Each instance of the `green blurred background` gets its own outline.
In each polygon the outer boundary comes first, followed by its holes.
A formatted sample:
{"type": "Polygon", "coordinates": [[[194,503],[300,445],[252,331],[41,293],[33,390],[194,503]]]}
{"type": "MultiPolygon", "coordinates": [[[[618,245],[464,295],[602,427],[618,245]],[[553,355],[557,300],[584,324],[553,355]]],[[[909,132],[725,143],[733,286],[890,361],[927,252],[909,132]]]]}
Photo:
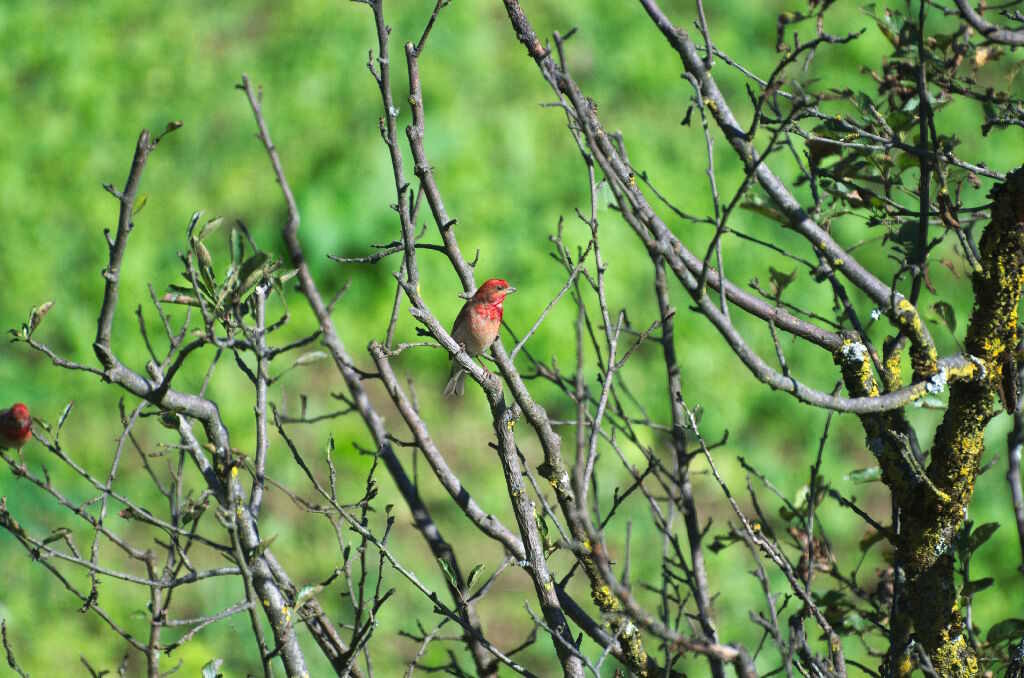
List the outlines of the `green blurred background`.
{"type": "MultiPolygon", "coordinates": [[[[334,317],[356,362],[367,367],[366,342],[385,333],[397,259],[374,266],[332,264],[325,255],[358,256],[399,236],[390,163],[378,133],[379,93],[364,64],[376,38],[367,6],[345,2],[238,3],[14,2],[0,3],[0,218],[7,235],[0,251],[0,326],[19,327],[35,304],[56,302],[36,337],[70,359],[90,363],[106,253],[102,230],[116,226],[116,203],[100,185],[122,186],[140,129],[159,131],[172,119],[185,123],[152,154],[140,191],[148,197],[129,245],[114,336],[121,360],[141,372],[146,356],[133,310],[141,304],[147,327],[160,336],[146,284],[161,292],[178,279],[185,226],[193,210],[245,221],[260,247],[279,253],[283,204],[243,95],[233,88],[243,72],[264,88],[264,112],[303,215],[301,238],[324,294],[351,284],[334,317]]],[[[526,331],[565,279],[547,255],[560,216],[572,245],[587,240],[573,209],[589,206],[585,170],[558,109],[540,107],[554,98],[515,38],[500,3],[462,2],[445,9],[421,59],[428,152],[465,253],[479,252],[478,279],[505,276],[523,292],[508,302],[507,322],[519,333],[526,331]]],[[[699,125],[679,126],[692,96],[678,62],[637,3],[604,0],[584,3],[530,2],[525,6],[541,36],[579,27],[567,50],[569,69],[597,104],[604,124],[624,133],[632,159],[676,205],[691,213],[709,213],[704,142],[699,125]]],[[[805,483],[827,416],[757,384],[677,289],[677,332],[686,400],[703,408],[702,430],[708,440],[730,437],[716,452],[719,468],[737,493],[744,485],[738,455],[760,468],[791,499],[805,483]]],[[[114,669],[126,647],[95,615],[76,615],[79,604],[7,535],[0,537],[5,582],[0,591],[0,608],[20,663],[36,676],[80,673],[80,655],[96,668],[114,669]]],[[[0,363],[0,405],[24,400],[40,418],[53,422],[69,400],[76,404],[62,438],[70,454],[96,474],[105,474],[118,433],[117,392],[91,377],[59,370],[20,343],[5,347],[0,363]]],[[[452,413],[438,397],[448,366],[438,350],[405,353],[395,364],[414,380],[422,411],[451,464],[483,506],[511,524],[504,485],[486,441],[491,434],[483,401],[474,388],[452,413]]],[[[277,534],[274,550],[299,584],[320,581],[336,566],[339,551],[332,532],[273,491],[265,508],[264,535],[277,534]]],[[[763,77],[775,64],[775,20],[780,11],[805,8],[801,3],[722,0],[707,7],[713,38],[720,48],[763,77]]],[[[612,311],[627,307],[633,327],[646,328],[656,317],[647,255],[612,210],[601,208],[602,236],[612,311]]],[[[849,47],[820,49],[805,83],[875,91],[862,66],[878,70],[887,45],[855,2],[830,11],[826,31],[869,30],[849,47]]],[[[708,559],[722,640],[756,646],[761,636],[747,612],[764,607],[748,553],[733,547],[708,559]]],[[[1010,614],[1010,601],[1024,599],[1013,526],[1007,522],[979,553],[971,577],[995,576],[996,585],[977,596],[973,619],[983,630],[1010,614]]],[[[844,480],[844,474],[873,464],[855,418],[836,417],[824,451],[826,478],[884,524],[889,513],[885,488],[844,480]]],[[[396,634],[433,623],[428,602],[391,572],[388,584],[400,589],[379,615],[373,647],[379,676],[397,675],[417,644],[396,634]]],[[[248,621],[240,616],[210,628],[164,663],[192,676],[210,658],[223,657],[225,676],[258,671],[248,621]]],[[[358,498],[369,463],[355,448],[371,446],[363,425],[352,417],[293,431],[307,457],[320,461],[330,435],[348,498],[358,498]]],[[[940,132],[961,136],[960,156],[1006,171],[1016,166],[1013,131],[979,135],[980,113],[973,104],[957,104],[939,113],[940,132]]],[[[522,603],[532,589],[520,571],[505,572],[480,610],[486,632],[505,648],[516,645],[530,629],[522,603]]],[[[467,570],[479,561],[491,573],[503,556],[461,517],[419,463],[420,488],[467,570]]],[[[991,425],[985,461],[999,460],[978,482],[972,521],[1009,521],[1004,415],[991,425]]],[[[216,373],[208,395],[220,402],[236,447],[252,448],[251,389],[226,358],[216,373]]],[[[334,409],[327,393],[343,388],[333,370],[315,367],[292,371],[273,387],[270,398],[291,413],[308,393],[311,414],[334,409]]],[[[393,551],[437,591],[444,583],[388,478],[381,473],[382,503],[396,503],[393,551]]],[[[15,515],[34,533],[75,524],[4,468],[0,488],[15,515]]],[[[395,99],[404,104],[407,84],[401,45],[418,37],[433,2],[390,2],[395,99]]],[[[655,419],[667,420],[660,353],[652,344],[640,349],[624,376],[655,419]]],[[[458,312],[458,280],[441,257],[426,251],[420,258],[423,295],[445,323],[458,312]]],[[[575,312],[566,298],[528,346],[533,355],[568,367],[574,359],[567,331],[575,312]]],[[[937,297],[926,292],[922,309],[941,298],[954,304],[962,334],[971,302],[963,264],[950,246],[943,248],[954,267],[932,266],[937,297]]],[[[655,581],[659,538],[647,525],[643,503],[627,503],[622,520],[633,520],[633,581],[655,581]]],[[[740,285],[793,265],[770,252],[726,239],[726,268],[740,285]]],[[[827,502],[819,516],[847,574],[858,562],[863,525],[827,502]]],[[[896,271],[879,238],[858,219],[832,224],[840,243],[869,242],[857,252],[884,280],[896,271]]],[[[130,629],[144,630],[147,593],[105,581],[99,601],[130,629]]],[[[828,355],[784,338],[789,364],[808,383],[830,390],[837,376],[828,355]]],[[[175,618],[210,613],[242,598],[238,583],[211,582],[183,602],[175,618]]],[[[808,257],[806,243],[756,214],[737,212],[734,225],[808,257]]],[[[701,510],[721,535],[732,514],[698,462],[696,485],[701,510]]],[[[785,298],[830,316],[830,293],[802,271],[785,298]]],[[[720,192],[729,198],[742,179],[742,169],[720,137],[715,146],[720,192]]],[[[25,453],[35,469],[44,464],[75,502],[94,495],[30,444],[25,453]]],[[[141,502],[155,499],[136,455],[126,460],[119,488],[141,502]]],[[[715,71],[742,120],[749,111],[742,78],[719,61],[715,71]]],[[[269,472],[293,487],[303,487],[300,473],[275,436],[269,472]]],[[[292,322],[278,342],[307,333],[315,326],[300,296],[288,297],[292,322]]],[[[673,229],[699,253],[706,247],[710,227],[681,222],[662,210],[673,229]]],[[[553,672],[551,645],[545,638],[518,657],[542,676],[553,672]]],[[[566,398],[536,381],[539,400],[559,419],[574,416],[566,398]]],[[[871,590],[886,555],[876,546],[859,566],[858,581],[871,590]]],[[[179,378],[180,388],[197,388],[214,353],[207,348],[179,378]]],[[[629,477],[610,455],[599,475],[606,497],[629,477]]],[[[767,359],[774,354],[766,327],[741,319],[737,322],[767,359]]],[[[942,412],[916,409],[909,413],[926,445],[942,412]]],[[[684,27],[694,21],[692,3],[664,2],[665,9],[684,27]]],[[[399,438],[409,437],[374,384],[369,390],[399,438]]],[[[174,441],[159,427],[144,421],[138,432],[144,445],[174,441]]],[[[335,618],[346,618],[348,607],[331,588],[320,597],[335,618]]],[[[524,425],[521,444],[531,466],[541,462],[535,441],[524,425]]],[[[936,322],[932,328],[944,353],[956,350],[955,340],[936,322]]],[[[317,676],[327,671],[310,639],[302,638],[317,676]]],[[[397,337],[415,340],[415,323],[402,312],[397,337]]],[[[216,239],[211,248],[222,269],[227,247],[216,239]]],[[[107,524],[130,535],[135,528],[113,516],[107,524]]],[[[980,204],[991,183],[985,182],[966,202],[980,204]]],[[[622,546],[623,521],[609,535],[614,548],[622,546]]],[[[569,558],[556,553],[552,567],[565,573],[569,558]]],[[[791,162],[776,167],[785,179],[797,176],[791,162]]],[[[851,639],[846,652],[863,658],[863,647],[851,639]]],[[[400,106],[399,124],[409,123],[408,106],[400,106]]],[[[698,676],[705,663],[683,662],[698,676]]],[[[427,659],[443,661],[439,647],[427,659]]]]}

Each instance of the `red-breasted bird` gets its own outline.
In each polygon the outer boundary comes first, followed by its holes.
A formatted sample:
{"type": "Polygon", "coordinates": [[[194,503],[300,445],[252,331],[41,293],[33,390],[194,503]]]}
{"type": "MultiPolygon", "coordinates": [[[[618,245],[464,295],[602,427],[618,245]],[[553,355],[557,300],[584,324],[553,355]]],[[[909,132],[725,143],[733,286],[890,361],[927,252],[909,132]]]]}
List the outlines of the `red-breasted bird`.
{"type": "Polygon", "coordinates": [[[31,417],[27,406],[21,403],[17,403],[6,410],[0,411],[0,449],[12,448],[17,449],[25,445],[31,437],[31,417]]]}
{"type": "MultiPolygon", "coordinates": [[[[515,288],[510,286],[506,280],[494,278],[484,282],[462,308],[455,321],[451,333],[452,338],[461,345],[470,356],[477,356],[487,351],[498,336],[503,314],[503,301],[507,295],[516,292],[515,288]]],[[[443,392],[446,397],[463,394],[466,373],[457,362],[453,362],[449,380],[443,392]]]]}

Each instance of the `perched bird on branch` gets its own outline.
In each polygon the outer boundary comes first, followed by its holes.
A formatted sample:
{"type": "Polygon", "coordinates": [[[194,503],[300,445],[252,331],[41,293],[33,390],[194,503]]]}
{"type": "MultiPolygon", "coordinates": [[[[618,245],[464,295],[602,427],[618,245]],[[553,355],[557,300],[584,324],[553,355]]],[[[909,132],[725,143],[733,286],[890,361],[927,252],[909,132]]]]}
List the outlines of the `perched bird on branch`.
{"type": "Polygon", "coordinates": [[[28,407],[22,403],[17,403],[6,410],[0,411],[0,450],[9,448],[18,449],[25,445],[31,437],[31,418],[28,407]]]}
{"type": "MultiPolygon", "coordinates": [[[[477,356],[487,351],[498,336],[503,315],[503,301],[507,295],[516,292],[516,288],[510,286],[505,279],[488,279],[480,286],[462,308],[453,325],[451,335],[464,349],[471,356],[477,356]]],[[[449,380],[443,392],[444,396],[449,397],[463,394],[466,373],[457,362],[453,362],[449,380]]]]}

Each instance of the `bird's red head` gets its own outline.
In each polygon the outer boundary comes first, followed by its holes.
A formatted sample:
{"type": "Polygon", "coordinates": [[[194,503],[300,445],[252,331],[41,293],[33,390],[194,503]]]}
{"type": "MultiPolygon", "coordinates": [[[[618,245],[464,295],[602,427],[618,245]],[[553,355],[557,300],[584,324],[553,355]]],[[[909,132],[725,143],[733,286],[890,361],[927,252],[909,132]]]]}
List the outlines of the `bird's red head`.
{"type": "Polygon", "coordinates": [[[26,405],[22,403],[15,403],[9,410],[9,414],[13,423],[19,428],[23,429],[30,427],[31,421],[30,413],[26,405]]]}
{"type": "Polygon", "coordinates": [[[479,287],[473,297],[474,301],[492,304],[501,304],[507,295],[516,292],[516,288],[510,286],[506,280],[498,278],[494,278],[486,281],[479,287]]]}
{"type": "Polygon", "coordinates": [[[19,449],[31,439],[31,416],[27,407],[22,403],[18,403],[7,409],[0,412],[0,449],[12,448],[19,449]]]}

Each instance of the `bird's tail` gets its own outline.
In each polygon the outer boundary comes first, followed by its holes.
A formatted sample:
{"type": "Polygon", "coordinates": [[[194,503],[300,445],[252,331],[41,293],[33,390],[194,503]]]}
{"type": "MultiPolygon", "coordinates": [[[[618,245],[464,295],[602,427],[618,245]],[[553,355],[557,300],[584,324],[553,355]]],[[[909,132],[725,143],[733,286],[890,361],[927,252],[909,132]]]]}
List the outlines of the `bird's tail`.
{"type": "Polygon", "coordinates": [[[464,393],[466,372],[457,363],[452,366],[450,378],[443,392],[443,397],[455,397],[462,396],[464,393]]]}

